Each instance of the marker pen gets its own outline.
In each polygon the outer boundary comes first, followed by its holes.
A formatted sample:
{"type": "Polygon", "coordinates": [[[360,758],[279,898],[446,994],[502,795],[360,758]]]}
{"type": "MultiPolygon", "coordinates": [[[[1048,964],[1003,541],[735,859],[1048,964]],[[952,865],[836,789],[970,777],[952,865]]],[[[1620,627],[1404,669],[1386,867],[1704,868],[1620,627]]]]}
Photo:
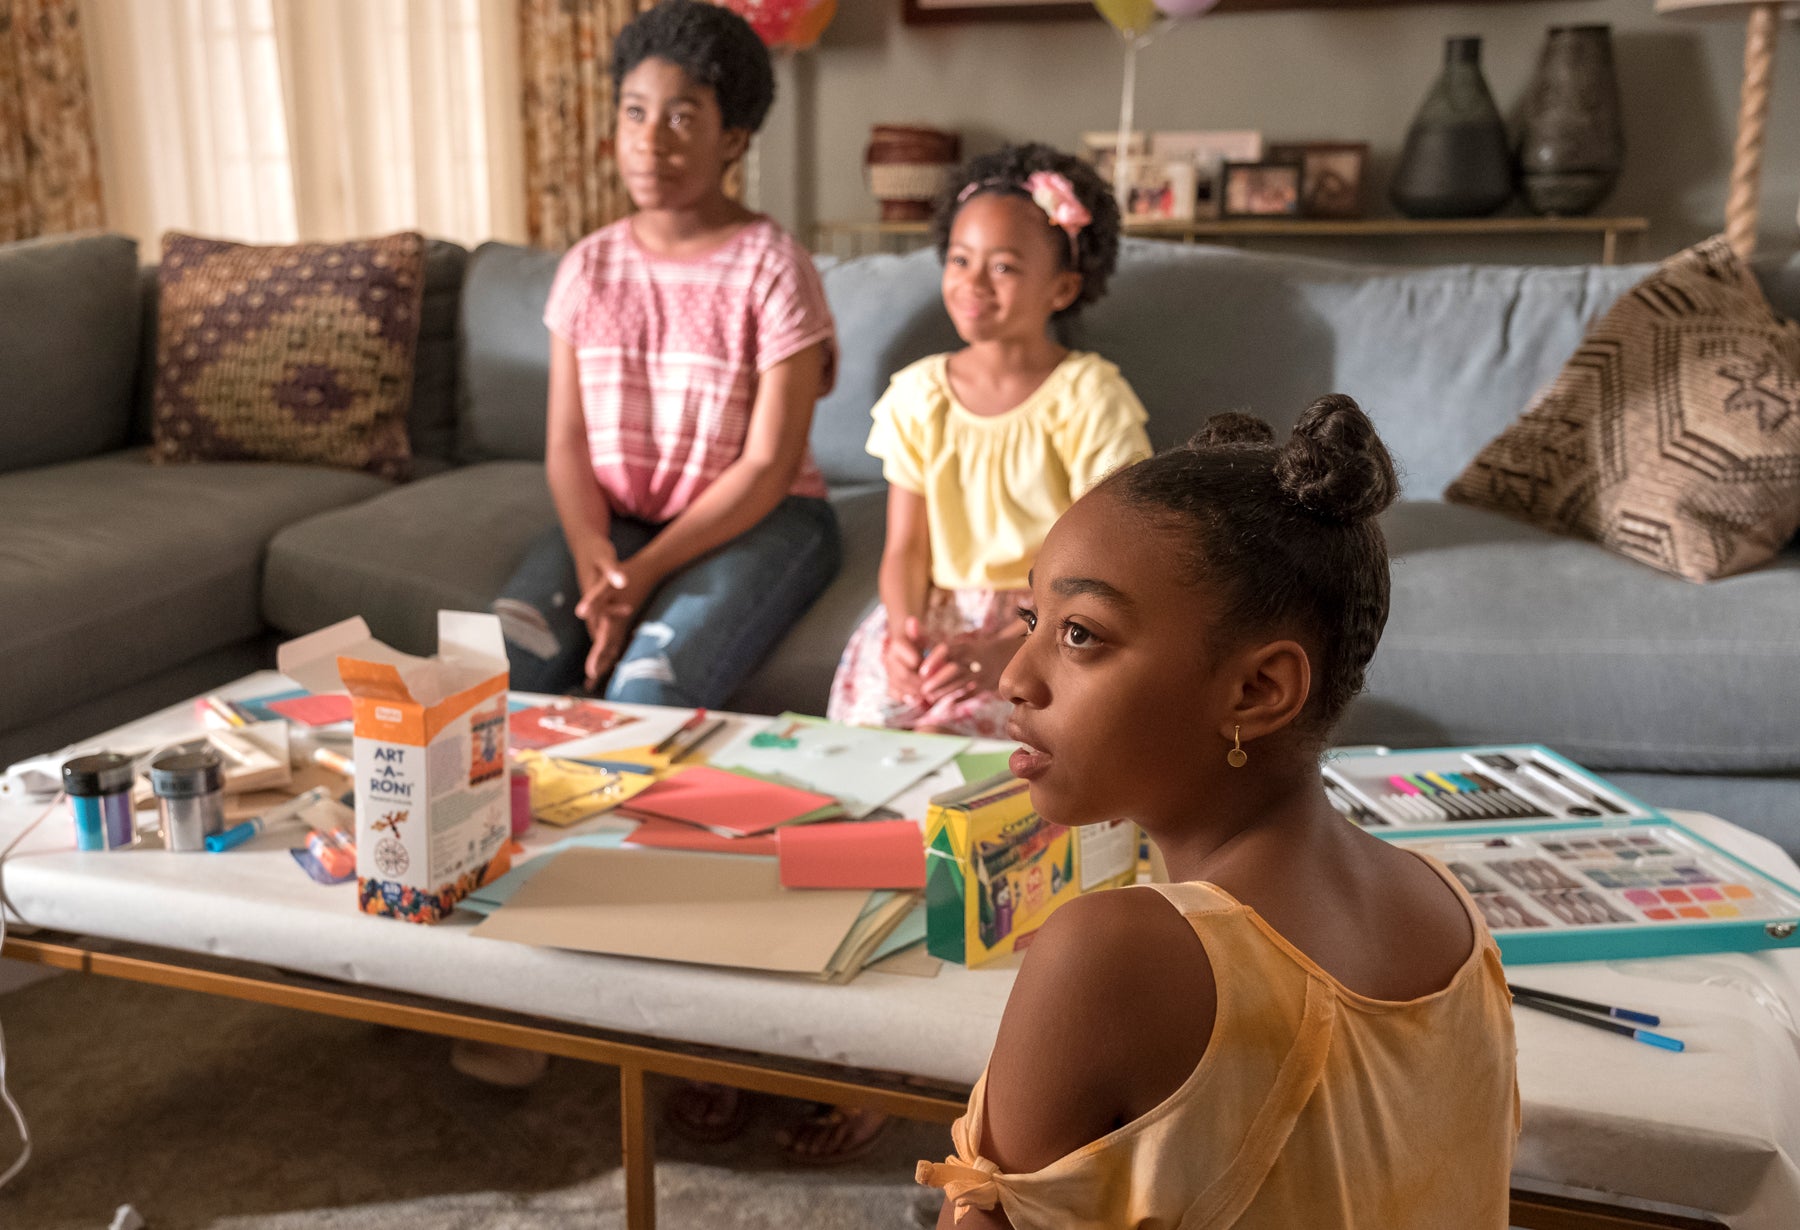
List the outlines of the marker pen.
{"type": "Polygon", "coordinates": [[[244,843],[275,826],[297,820],[314,805],[331,797],[331,792],[324,786],[312,789],[260,815],[216,834],[206,836],[203,842],[208,852],[224,852],[244,843]]]}

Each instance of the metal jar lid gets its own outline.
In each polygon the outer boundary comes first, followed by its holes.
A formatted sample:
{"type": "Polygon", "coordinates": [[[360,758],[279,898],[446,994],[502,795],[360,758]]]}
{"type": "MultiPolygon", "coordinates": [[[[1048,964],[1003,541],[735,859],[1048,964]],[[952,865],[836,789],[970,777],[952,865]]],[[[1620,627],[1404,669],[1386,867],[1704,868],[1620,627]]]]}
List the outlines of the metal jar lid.
{"type": "Polygon", "coordinates": [[[157,796],[167,798],[193,798],[221,791],[223,783],[222,761],[218,753],[209,748],[197,751],[168,753],[153,761],[150,768],[152,788],[157,796]]]}
{"type": "Polygon", "coordinates": [[[115,794],[129,790],[134,776],[131,758],[115,752],[102,752],[70,759],[62,767],[61,773],[66,794],[77,797],[90,797],[115,794]]]}

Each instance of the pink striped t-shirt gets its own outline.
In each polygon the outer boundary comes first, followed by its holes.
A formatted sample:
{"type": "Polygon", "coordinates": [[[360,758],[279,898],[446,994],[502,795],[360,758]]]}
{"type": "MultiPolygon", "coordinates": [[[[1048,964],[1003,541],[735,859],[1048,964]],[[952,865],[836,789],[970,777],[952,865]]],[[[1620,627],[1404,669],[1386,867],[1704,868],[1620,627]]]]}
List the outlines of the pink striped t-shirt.
{"type": "MultiPolygon", "coordinates": [[[[770,219],[759,216],[712,252],[687,260],[652,255],[639,244],[627,218],[583,238],[563,257],[545,308],[545,325],[576,350],[591,466],[614,512],[658,524],[675,518],[743,452],[761,373],[817,343],[826,345],[822,394],[830,389],[835,369],[835,328],[816,268],[807,253],[770,219]]],[[[808,447],[790,494],[823,497],[827,488],[808,447]]]]}

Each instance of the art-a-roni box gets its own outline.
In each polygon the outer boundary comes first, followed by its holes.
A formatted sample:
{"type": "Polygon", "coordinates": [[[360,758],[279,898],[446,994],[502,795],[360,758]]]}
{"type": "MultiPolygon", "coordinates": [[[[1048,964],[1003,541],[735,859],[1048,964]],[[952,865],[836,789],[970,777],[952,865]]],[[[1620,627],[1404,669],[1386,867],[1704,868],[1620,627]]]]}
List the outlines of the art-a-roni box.
{"type": "Polygon", "coordinates": [[[1003,774],[932,798],[926,825],[927,885],[927,947],[931,955],[973,967],[1007,955],[1046,920],[1055,909],[1085,891],[1134,882],[1139,844],[1137,825],[1122,820],[1072,829],[1043,820],[1032,807],[1027,783],[1003,774]]]}
{"type": "Polygon", "coordinates": [[[506,768],[508,667],[500,624],[491,614],[439,611],[439,652],[429,659],[404,654],[373,638],[361,617],[347,620],[281,646],[277,658],[281,672],[312,692],[349,691],[354,719],[357,866],[360,908],[367,913],[431,923],[449,914],[467,893],[509,870],[510,806],[506,768]]]}

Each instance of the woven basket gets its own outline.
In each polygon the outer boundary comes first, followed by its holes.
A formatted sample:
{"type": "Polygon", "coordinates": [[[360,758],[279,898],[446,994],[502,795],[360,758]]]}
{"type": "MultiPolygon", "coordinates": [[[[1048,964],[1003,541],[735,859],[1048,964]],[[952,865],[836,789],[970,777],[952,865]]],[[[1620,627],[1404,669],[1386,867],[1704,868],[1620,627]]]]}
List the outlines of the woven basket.
{"type": "Polygon", "coordinates": [[[955,134],[924,127],[889,125],[876,125],[865,155],[870,190],[880,203],[883,221],[929,219],[933,201],[945,188],[960,158],[960,138],[955,134]]]}

